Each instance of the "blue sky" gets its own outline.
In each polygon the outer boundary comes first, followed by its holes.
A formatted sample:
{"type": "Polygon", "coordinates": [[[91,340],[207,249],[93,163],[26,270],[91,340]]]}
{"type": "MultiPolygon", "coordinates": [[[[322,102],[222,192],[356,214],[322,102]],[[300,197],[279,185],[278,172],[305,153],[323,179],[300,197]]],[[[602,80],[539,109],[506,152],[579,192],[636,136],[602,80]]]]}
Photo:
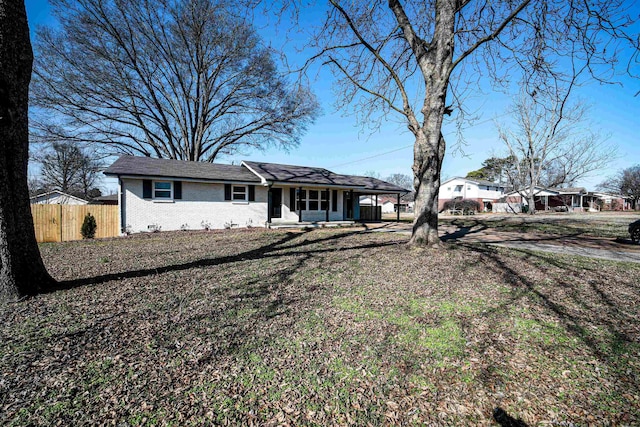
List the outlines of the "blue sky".
{"type": "MultiPolygon", "coordinates": [[[[350,116],[334,109],[335,98],[331,88],[331,75],[327,70],[321,72],[313,87],[323,108],[323,115],[311,126],[298,147],[287,153],[279,150],[258,151],[231,158],[221,159],[222,162],[238,162],[243,159],[259,160],[269,162],[324,167],[339,173],[352,174],[362,174],[369,171],[375,171],[384,177],[394,173],[411,174],[413,137],[399,120],[390,121],[374,133],[365,132],[354,116],[350,116]]],[[[609,137],[609,142],[617,145],[620,157],[607,169],[599,171],[577,183],[591,190],[606,177],[621,169],[640,163],[640,96],[634,96],[640,89],[640,81],[622,79],[624,86],[591,84],[578,90],[577,95],[591,105],[589,125],[609,137]]],[[[468,125],[463,133],[466,145],[458,147],[455,129],[452,124],[445,127],[444,134],[449,144],[442,171],[443,179],[455,176],[463,176],[468,172],[479,168],[484,160],[494,154],[504,154],[503,148],[498,141],[494,120],[504,116],[506,106],[511,101],[500,93],[468,99],[466,105],[472,110],[480,110],[482,114],[475,124],[468,125]]],[[[44,0],[26,0],[27,12],[32,32],[36,25],[52,23],[48,2],[44,0]]],[[[113,181],[105,180],[106,192],[113,190],[115,186],[113,181]]],[[[273,36],[264,29],[260,29],[265,38],[273,36]]],[[[278,45],[277,39],[271,42],[278,45]]]]}

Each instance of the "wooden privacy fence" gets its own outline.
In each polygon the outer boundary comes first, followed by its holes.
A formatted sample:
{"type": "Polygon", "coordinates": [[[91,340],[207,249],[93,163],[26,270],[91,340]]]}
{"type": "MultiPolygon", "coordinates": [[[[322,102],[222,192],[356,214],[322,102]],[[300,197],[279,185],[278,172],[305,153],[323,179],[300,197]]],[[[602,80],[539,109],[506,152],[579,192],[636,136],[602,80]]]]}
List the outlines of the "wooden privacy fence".
{"type": "Polygon", "coordinates": [[[97,225],[95,238],[114,237],[120,234],[118,219],[118,206],[112,205],[62,205],[32,204],[31,209],[34,223],[36,239],[38,243],[47,242],[56,242],[82,239],[81,228],[86,214],[90,213],[95,217],[97,225]]]}
{"type": "Polygon", "coordinates": [[[360,206],[360,220],[369,221],[377,221],[381,220],[382,216],[382,206],[360,206]]]}

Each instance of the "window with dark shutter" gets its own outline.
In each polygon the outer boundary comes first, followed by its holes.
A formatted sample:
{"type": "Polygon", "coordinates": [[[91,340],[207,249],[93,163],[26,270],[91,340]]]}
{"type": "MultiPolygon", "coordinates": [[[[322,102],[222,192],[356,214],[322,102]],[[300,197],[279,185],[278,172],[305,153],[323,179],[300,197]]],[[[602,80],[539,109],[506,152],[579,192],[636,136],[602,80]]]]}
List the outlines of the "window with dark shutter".
{"type": "Polygon", "coordinates": [[[174,187],[174,199],[182,199],[182,182],[180,181],[176,181],[173,183],[174,187]]]}
{"type": "Polygon", "coordinates": [[[338,191],[336,190],[332,190],[332,210],[333,212],[337,212],[338,208],[338,191]]]}
{"type": "Polygon", "coordinates": [[[255,201],[255,185],[249,185],[248,197],[248,201],[252,202],[255,201]]]}
{"type": "Polygon", "coordinates": [[[143,198],[146,199],[151,199],[152,197],[152,181],[150,180],[143,180],[143,198]]]}
{"type": "Polygon", "coordinates": [[[296,189],[292,187],[291,189],[290,187],[290,201],[289,208],[290,206],[290,211],[294,211],[295,209],[295,207],[296,189]]]}
{"type": "Polygon", "coordinates": [[[232,188],[231,184],[225,184],[225,200],[231,200],[232,196],[232,188]]]}

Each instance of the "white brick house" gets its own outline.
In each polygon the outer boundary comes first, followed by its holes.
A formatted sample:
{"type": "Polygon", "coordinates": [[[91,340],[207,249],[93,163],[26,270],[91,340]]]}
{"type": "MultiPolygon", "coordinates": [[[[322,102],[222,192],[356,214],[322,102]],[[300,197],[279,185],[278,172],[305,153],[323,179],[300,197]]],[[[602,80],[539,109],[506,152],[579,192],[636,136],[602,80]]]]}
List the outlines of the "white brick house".
{"type": "Polygon", "coordinates": [[[403,193],[407,191],[390,183],[372,178],[337,174],[322,168],[283,165],[245,161],[240,165],[229,165],[127,156],[122,156],[105,171],[105,175],[118,177],[119,189],[120,223],[123,231],[140,232],[158,229],[165,231],[187,229],[242,227],[264,227],[273,224],[334,221],[353,221],[359,219],[359,194],[374,194],[403,193]]]}

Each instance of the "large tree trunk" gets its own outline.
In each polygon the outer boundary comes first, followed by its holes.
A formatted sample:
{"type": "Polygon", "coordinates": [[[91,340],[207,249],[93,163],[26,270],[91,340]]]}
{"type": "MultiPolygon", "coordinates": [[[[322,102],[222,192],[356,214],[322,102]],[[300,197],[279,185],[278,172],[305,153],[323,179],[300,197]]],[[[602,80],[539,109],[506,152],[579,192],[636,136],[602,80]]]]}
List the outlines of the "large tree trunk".
{"type": "Polygon", "coordinates": [[[440,173],[445,151],[445,143],[438,126],[437,134],[430,134],[430,138],[421,131],[416,137],[414,148],[414,162],[413,166],[415,195],[413,231],[409,244],[419,246],[431,246],[438,245],[440,241],[438,234],[438,201],[440,182],[440,173]]]}
{"type": "Polygon", "coordinates": [[[30,295],[52,286],[54,282],[44,267],[35,238],[33,221],[30,209],[27,181],[28,145],[28,92],[33,59],[25,8],[23,0],[0,0],[0,298],[4,300],[14,300],[25,295],[30,295]]]}
{"type": "Polygon", "coordinates": [[[421,127],[417,130],[414,123],[409,126],[415,136],[413,172],[416,195],[415,204],[415,216],[412,235],[409,244],[433,246],[441,244],[438,234],[438,200],[441,169],[446,147],[445,141],[441,132],[446,109],[446,99],[452,67],[454,47],[455,19],[455,1],[436,2],[436,15],[434,37],[427,50],[418,49],[419,55],[417,59],[425,82],[425,98],[422,110],[424,119],[421,127]]]}

